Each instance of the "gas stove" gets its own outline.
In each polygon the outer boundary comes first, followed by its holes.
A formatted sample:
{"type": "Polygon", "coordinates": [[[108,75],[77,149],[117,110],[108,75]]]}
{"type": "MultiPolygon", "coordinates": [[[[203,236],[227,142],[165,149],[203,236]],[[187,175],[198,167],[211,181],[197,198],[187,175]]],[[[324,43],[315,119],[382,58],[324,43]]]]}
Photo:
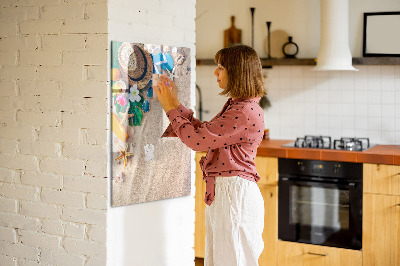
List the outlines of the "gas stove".
{"type": "Polygon", "coordinates": [[[372,147],[369,142],[369,138],[359,138],[343,137],[332,141],[332,138],[329,136],[317,136],[307,135],[303,137],[298,137],[295,142],[289,143],[282,146],[288,147],[305,148],[329,149],[351,151],[363,151],[372,147]]]}

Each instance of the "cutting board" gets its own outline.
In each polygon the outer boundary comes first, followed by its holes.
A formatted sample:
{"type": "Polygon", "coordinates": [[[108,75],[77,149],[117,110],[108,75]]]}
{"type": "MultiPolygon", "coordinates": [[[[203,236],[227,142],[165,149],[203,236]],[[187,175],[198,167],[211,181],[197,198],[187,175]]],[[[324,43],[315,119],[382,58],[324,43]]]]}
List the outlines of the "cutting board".
{"type": "Polygon", "coordinates": [[[231,16],[231,27],[228,29],[224,31],[224,48],[228,47],[233,44],[236,44],[241,43],[242,30],[238,29],[234,26],[235,18],[235,16],[231,16]]]}

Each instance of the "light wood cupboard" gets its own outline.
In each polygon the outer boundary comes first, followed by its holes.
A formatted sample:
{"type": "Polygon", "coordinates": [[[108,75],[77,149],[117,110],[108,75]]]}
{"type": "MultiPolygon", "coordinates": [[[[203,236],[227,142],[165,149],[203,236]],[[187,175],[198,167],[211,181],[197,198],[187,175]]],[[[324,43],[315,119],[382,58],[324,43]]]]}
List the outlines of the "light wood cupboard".
{"type": "Polygon", "coordinates": [[[363,266],[379,266],[381,265],[400,266],[400,166],[376,164],[364,164],[364,176],[363,215],[363,266]]]}
{"type": "Polygon", "coordinates": [[[354,250],[329,247],[314,245],[282,241],[278,241],[277,246],[277,266],[357,266],[362,265],[362,252],[354,250]]]}
{"type": "Polygon", "coordinates": [[[400,166],[394,165],[372,164],[363,164],[363,193],[373,193],[389,195],[400,195],[400,166]]]}
{"type": "MultiPolygon", "coordinates": [[[[259,259],[259,266],[276,265],[275,257],[276,253],[277,231],[277,204],[278,200],[277,196],[278,166],[278,162],[277,158],[265,157],[257,156],[255,160],[257,170],[261,177],[258,183],[261,192],[264,199],[265,214],[264,219],[265,220],[263,233],[264,249],[259,259]]],[[[195,257],[204,258],[205,252],[205,205],[204,201],[205,189],[205,183],[202,178],[203,177],[202,172],[199,166],[199,161],[202,156],[205,156],[205,153],[196,153],[195,159],[196,161],[196,179],[195,184],[196,188],[195,199],[195,211],[196,215],[195,220],[195,257]]]]}
{"type": "Polygon", "coordinates": [[[255,161],[256,167],[258,172],[261,177],[259,181],[258,182],[259,185],[277,185],[278,183],[278,158],[266,157],[260,156],[256,156],[255,161]]]}
{"type": "Polygon", "coordinates": [[[257,156],[255,160],[257,171],[260,175],[260,179],[258,182],[259,187],[264,200],[264,208],[265,212],[264,217],[264,228],[263,233],[264,249],[259,259],[259,265],[262,266],[276,265],[276,253],[277,231],[277,227],[278,219],[277,221],[278,205],[278,159],[270,157],[257,156]]]}
{"type": "Polygon", "coordinates": [[[205,207],[206,205],[204,201],[205,192],[206,190],[205,183],[203,180],[203,175],[201,170],[199,166],[199,162],[202,156],[206,156],[206,153],[199,153],[199,152],[195,154],[196,167],[195,176],[196,174],[195,186],[196,190],[195,195],[195,257],[204,258],[205,254],[205,207]]]}
{"type": "Polygon", "coordinates": [[[259,185],[264,201],[265,210],[264,221],[263,239],[264,243],[264,249],[259,259],[259,266],[265,266],[276,265],[276,254],[277,232],[277,217],[278,187],[276,186],[259,185]]]}
{"type": "Polygon", "coordinates": [[[363,201],[364,207],[365,205],[363,216],[363,254],[364,266],[377,265],[400,266],[400,196],[383,195],[375,194],[364,194],[363,201]]]}

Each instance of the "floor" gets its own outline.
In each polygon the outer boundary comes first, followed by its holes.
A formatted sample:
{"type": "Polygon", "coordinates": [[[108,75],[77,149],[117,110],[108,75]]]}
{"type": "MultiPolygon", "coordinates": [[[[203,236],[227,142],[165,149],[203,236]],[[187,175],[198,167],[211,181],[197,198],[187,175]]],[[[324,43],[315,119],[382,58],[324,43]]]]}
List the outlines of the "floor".
{"type": "Polygon", "coordinates": [[[197,258],[196,256],[195,261],[195,266],[204,266],[204,259],[202,258],[197,258]]]}

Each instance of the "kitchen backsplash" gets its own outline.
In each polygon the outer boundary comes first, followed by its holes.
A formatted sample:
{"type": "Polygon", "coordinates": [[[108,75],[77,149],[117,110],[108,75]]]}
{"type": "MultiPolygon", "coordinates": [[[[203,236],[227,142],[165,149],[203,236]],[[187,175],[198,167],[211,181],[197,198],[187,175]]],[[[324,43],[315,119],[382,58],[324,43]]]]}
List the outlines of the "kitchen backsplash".
{"type": "MultiPolygon", "coordinates": [[[[400,144],[400,66],[377,66],[355,65],[360,70],[356,72],[349,71],[317,72],[312,70],[313,66],[275,66],[271,69],[264,70],[266,77],[265,81],[271,106],[268,110],[264,110],[266,128],[270,128],[270,137],[276,139],[291,139],[308,134],[313,135],[328,135],[334,138],[347,137],[369,137],[371,142],[375,144],[400,144]]],[[[203,120],[210,120],[222,107],[226,101],[226,97],[218,95],[220,91],[213,74],[215,66],[197,66],[197,73],[196,82],[202,90],[203,120]]]]}

